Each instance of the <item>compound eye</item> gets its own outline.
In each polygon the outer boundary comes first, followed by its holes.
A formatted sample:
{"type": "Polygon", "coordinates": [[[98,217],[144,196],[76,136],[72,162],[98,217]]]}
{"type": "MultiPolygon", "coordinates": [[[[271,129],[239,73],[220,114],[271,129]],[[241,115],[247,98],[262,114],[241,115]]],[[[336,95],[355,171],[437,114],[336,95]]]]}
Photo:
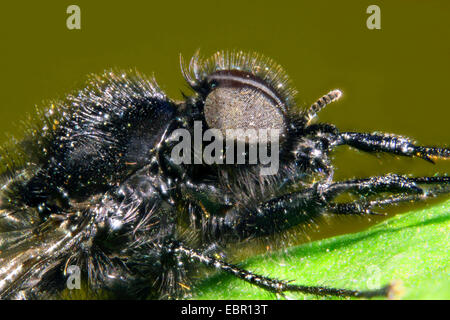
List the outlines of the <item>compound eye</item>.
{"type": "MultiPolygon", "coordinates": [[[[206,121],[210,128],[219,129],[226,138],[229,129],[241,129],[245,131],[249,129],[253,129],[257,132],[264,130],[277,129],[281,135],[285,129],[285,121],[283,111],[283,103],[272,88],[262,80],[250,73],[244,71],[234,70],[221,70],[215,72],[208,76],[208,80],[211,90],[207,96],[205,102],[204,109],[206,121]]],[[[247,142],[247,136],[237,134],[236,139],[241,142],[247,142]]]]}

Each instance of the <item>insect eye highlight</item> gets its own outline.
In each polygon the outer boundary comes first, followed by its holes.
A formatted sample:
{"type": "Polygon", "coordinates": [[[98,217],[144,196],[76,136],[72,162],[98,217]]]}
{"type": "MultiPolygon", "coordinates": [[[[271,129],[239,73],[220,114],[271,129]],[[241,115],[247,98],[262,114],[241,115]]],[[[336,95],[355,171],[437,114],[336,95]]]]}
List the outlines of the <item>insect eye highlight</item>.
{"type": "Polygon", "coordinates": [[[213,79],[210,79],[208,82],[209,87],[212,91],[214,89],[219,85],[217,80],[213,79]]]}

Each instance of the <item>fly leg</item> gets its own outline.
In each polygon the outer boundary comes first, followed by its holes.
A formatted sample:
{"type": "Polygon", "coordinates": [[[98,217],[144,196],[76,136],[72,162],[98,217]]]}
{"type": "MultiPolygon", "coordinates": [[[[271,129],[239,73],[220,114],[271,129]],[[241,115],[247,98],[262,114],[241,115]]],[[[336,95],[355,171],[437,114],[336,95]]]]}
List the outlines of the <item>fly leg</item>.
{"type": "Polygon", "coordinates": [[[195,260],[207,266],[213,267],[220,270],[228,273],[240,279],[269,291],[276,293],[293,292],[299,292],[307,294],[311,294],[321,296],[357,297],[364,298],[370,298],[380,296],[389,296],[393,289],[391,285],[386,286],[380,289],[364,291],[351,290],[317,286],[306,286],[293,284],[289,281],[279,280],[256,274],[232,264],[226,262],[207,255],[197,250],[191,249],[181,245],[175,249],[175,252],[180,253],[187,257],[188,259],[195,260]]]}
{"type": "Polygon", "coordinates": [[[370,152],[384,152],[391,153],[403,156],[418,157],[428,161],[434,164],[434,159],[450,159],[450,149],[445,148],[418,146],[414,144],[407,138],[395,135],[372,133],[344,132],[339,134],[339,144],[345,144],[363,151],[370,152]]]}
{"type": "Polygon", "coordinates": [[[366,196],[374,195],[382,193],[393,193],[390,195],[372,200],[362,200],[345,203],[329,203],[328,210],[335,214],[376,214],[371,208],[382,206],[391,205],[403,202],[416,201],[424,200],[442,193],[446,193],[450,191],[450,177],[445,176],[408,178],[393,174],[383,176],[373,177],[365,179],[359,179],[337,182],[327,188],[324,197],[331,200],[338,195],[346,192],[362,194],[366,196]],[[424,186],[433,186],[427,188],[424,186]]]}

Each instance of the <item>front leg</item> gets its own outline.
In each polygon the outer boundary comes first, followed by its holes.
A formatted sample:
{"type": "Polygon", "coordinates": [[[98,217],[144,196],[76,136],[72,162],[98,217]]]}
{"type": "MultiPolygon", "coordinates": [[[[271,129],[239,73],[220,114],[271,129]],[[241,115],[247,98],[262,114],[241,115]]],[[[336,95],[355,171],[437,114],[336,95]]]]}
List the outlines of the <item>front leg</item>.
{"type": "Polygon", "coordinates": [[[444,148],[431,147],[417,146],[408,139],[407,138],[395,135],[385,134],[349,132],[344,132],[339,134],[339,144],[345,144],[363,151],[370,152],[386,152],[404,156],[414,157],[415,156],[434,163],[433,159],[446,159],[450,158],[450,149],[444,148]]]}

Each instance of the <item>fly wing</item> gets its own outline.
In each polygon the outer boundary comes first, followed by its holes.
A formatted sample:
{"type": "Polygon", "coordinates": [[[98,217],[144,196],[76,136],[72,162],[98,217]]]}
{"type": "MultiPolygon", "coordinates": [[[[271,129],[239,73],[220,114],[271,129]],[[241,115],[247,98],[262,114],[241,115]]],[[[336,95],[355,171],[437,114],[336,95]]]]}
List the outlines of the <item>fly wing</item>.
{"type": "Polygon", "coordinates": [[[0,299],[19,299],[32,297],[51,289],[51,285],[46,288],[45,277],[49,272],[55,270],[59,265],[61,274],[59,279],[63,279],[64,263],[76,247],[82,237],[83,232],[71,232],[67,227],[67,220],[51,218],[36,227],[29,224],[33,212],[11,212],[3,210],[0,216],[0,299]]]}

